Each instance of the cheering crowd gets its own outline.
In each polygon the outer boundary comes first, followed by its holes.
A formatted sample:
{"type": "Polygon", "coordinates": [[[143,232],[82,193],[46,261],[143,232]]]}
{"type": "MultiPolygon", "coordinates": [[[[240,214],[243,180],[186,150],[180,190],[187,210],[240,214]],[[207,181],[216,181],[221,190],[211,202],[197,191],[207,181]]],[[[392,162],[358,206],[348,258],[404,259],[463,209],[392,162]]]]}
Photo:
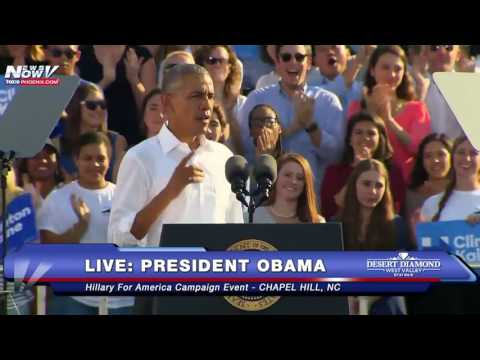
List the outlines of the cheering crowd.
{"type": "MultiPolygon", "coordinates": [[[[237,200],[225,178],[225,161],[234,154],[242,155],[251,163],[259,155],[268,154],[277,159],[278,175],[271,197],[255,214],[255,223],[321,223],[330,221],[342,223],[345,250],[416,250],[415,227],[418,222],[464,220],[472,224],[480,223],[480,156],[469,141],[432,79],[434,72],[476,72],[476,66],[471,47],[462,45],[30,45],[0,45],[0,70],[4,74],[7,65],[59,64],[58,74],[79,76],[81,81],[45,146],[35,157],[18,161],[8,177],[7,203],[26,191],[34,198],[42,244],[112,242],[122,246],[158,246],[163,223],[244,223],[245,211],[237,200]]],[[[478,313],[479,292],[469,288],[439,289],[425,296],[369,298],[370,314],[478,313]]],[[[99,297],[60,297],[49,294],[47,298],[47,314],[98,314],[99,297]]],[[[32,314],[34,295],[31,288],[16,285],[10,313],[32,314]]],[[[136,306],[134,297],[108,297],[109,314],[135,314],[136,306]]],[[[358,301],[350,298],[350,313],[358,313],[358,301]]]]}

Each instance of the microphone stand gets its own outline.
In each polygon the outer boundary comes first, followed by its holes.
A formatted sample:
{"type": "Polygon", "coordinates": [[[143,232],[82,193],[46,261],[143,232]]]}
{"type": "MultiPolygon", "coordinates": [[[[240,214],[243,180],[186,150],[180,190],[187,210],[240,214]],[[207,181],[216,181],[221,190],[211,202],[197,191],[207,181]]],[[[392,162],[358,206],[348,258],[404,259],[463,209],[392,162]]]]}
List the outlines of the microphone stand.
{"type": "Polygon", "coordinates": [[[253,218],[255,210],[265,201],[270,197],[270,192],[273,185],[272,180],[267,177],[262,177],[258,183],[256,189],[250,197],[250,203],[248,208],[249,216],[249,223],[253,223],[253,218]],[[261,197],[257,199],[260,194],[261,197]]]}
{"type": "Polygon", "coordinates": [[[237,200],[239,201],[247,208],[249,216],[249,224],[253,223],[253,219],[255,210],[265,201],[270,197],[270,193],[273,183],[270,178],[262,178],[258,183],[256,188],[252,193],[246,189],[246,183],[243,181],[232,185],[232,190],[236,195],[237,200]],[[246,196],[249,196],[249,202],[246,201],[246,196]],[[261,197],[257,196],[261,195],[261,197]]]}

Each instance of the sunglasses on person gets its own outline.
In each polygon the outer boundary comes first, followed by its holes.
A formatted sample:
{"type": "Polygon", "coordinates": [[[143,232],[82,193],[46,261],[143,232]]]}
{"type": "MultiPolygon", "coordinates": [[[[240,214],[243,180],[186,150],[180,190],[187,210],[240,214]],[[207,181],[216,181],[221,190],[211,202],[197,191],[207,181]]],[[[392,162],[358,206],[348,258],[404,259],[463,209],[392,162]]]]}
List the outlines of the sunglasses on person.
{"type": "Polygon", "coordinates": [[[95,110],[99,107],[103,110],[106,110],[107,108],[107,104],[105,100],[96,100],[98,101],[91,100],[87,100],[82,103],[87,107],[87,109],[94,111],[95,110]]]}
{"type": "Polygon", "coordinates": [[[77,53],[78,52],[71,49],[64,50],[57,48],[53,48],[49,50],[52,56],[56,58],[60,58],[63,54],[64,55],[68,58],[66,59],[72,60],[77,53]]]}
{"type": "Polygon", "coordinates": [[[436,52],[437,51],[441,49],[439,48],[443,48],[448,52],[452,52],[454,48],[454,45],[430,45],[430,49],[432,52],[436,52]]]}
{"type": "Polygon", "coordinates": [[[280,53],[280,58],[282,61],[286,63],[290,62],[292,58],[295,58],[296,62],[301,63],[304,61],[307,55],[305,54],[297,53],[293,54],[287,53],[282,53],[281,55],[280,53]]]}
{"type": "Polygon", "coordinates": [[[206,63],[210,65],[214,65],[217,64],[217,63],[222,65],[227,63],[228,61],[228,59],[220,58],[216,58],[212,56],[210,56],[206,59],[206,63]]]}
{"type": "Polygon", "coordinates": [[[276,118],[274,117],[266,117],[262,118],[253,118],[251,124],[253,128],[259,128],[266,127],[272,129],[274,128],[277,123],[278,123],[276,118]]]}

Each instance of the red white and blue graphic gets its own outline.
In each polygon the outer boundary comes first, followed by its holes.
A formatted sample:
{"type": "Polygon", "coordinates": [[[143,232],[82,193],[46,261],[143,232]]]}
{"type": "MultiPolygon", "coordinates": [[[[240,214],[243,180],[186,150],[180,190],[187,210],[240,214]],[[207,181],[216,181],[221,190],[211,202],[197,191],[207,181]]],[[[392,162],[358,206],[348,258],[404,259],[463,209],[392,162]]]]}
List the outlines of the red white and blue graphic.
{"type": "Polygon", "coordinates": [[[478,286],[476,274],[456,256],[441,252],[306,252],[302,251],[256,252],[242,251],[208,252],[201,248],[119,248],[114,245],[105,244],[51,245],[27,244],[21,250],[7,254],[5,277],[10,280],[51,285],[56,294],[83,295],[279,295],[285,294],[312,295],[395,293],[425,292],[432,283],[441,282],[471,283],[478,286]]]}
{"type": "Polygon", "coordinates": [[[30,86],[58,86],[60,83],[60,79],[53,76],[59,68],[58,64],[54,66],[50,65],[27,65],[17,66],[9,65],[6,69],[3,82],[7,85],[30,86]]]}

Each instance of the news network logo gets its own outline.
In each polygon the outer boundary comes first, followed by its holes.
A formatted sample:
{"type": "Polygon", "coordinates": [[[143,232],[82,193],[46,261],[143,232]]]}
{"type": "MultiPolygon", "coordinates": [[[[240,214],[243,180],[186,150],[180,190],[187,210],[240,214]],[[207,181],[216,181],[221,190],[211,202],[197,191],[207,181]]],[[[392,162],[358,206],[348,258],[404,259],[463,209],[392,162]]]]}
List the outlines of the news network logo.
{"type": "Polygon", "coordinates": [[[9,65],[6,70],[5,77],[4,75],[6,85],[31,86],[58,86],[61,79],[52,77],[59,67],[58,65],[53,66],[47,65],[31,65],[15,66],[9,65]]]}

